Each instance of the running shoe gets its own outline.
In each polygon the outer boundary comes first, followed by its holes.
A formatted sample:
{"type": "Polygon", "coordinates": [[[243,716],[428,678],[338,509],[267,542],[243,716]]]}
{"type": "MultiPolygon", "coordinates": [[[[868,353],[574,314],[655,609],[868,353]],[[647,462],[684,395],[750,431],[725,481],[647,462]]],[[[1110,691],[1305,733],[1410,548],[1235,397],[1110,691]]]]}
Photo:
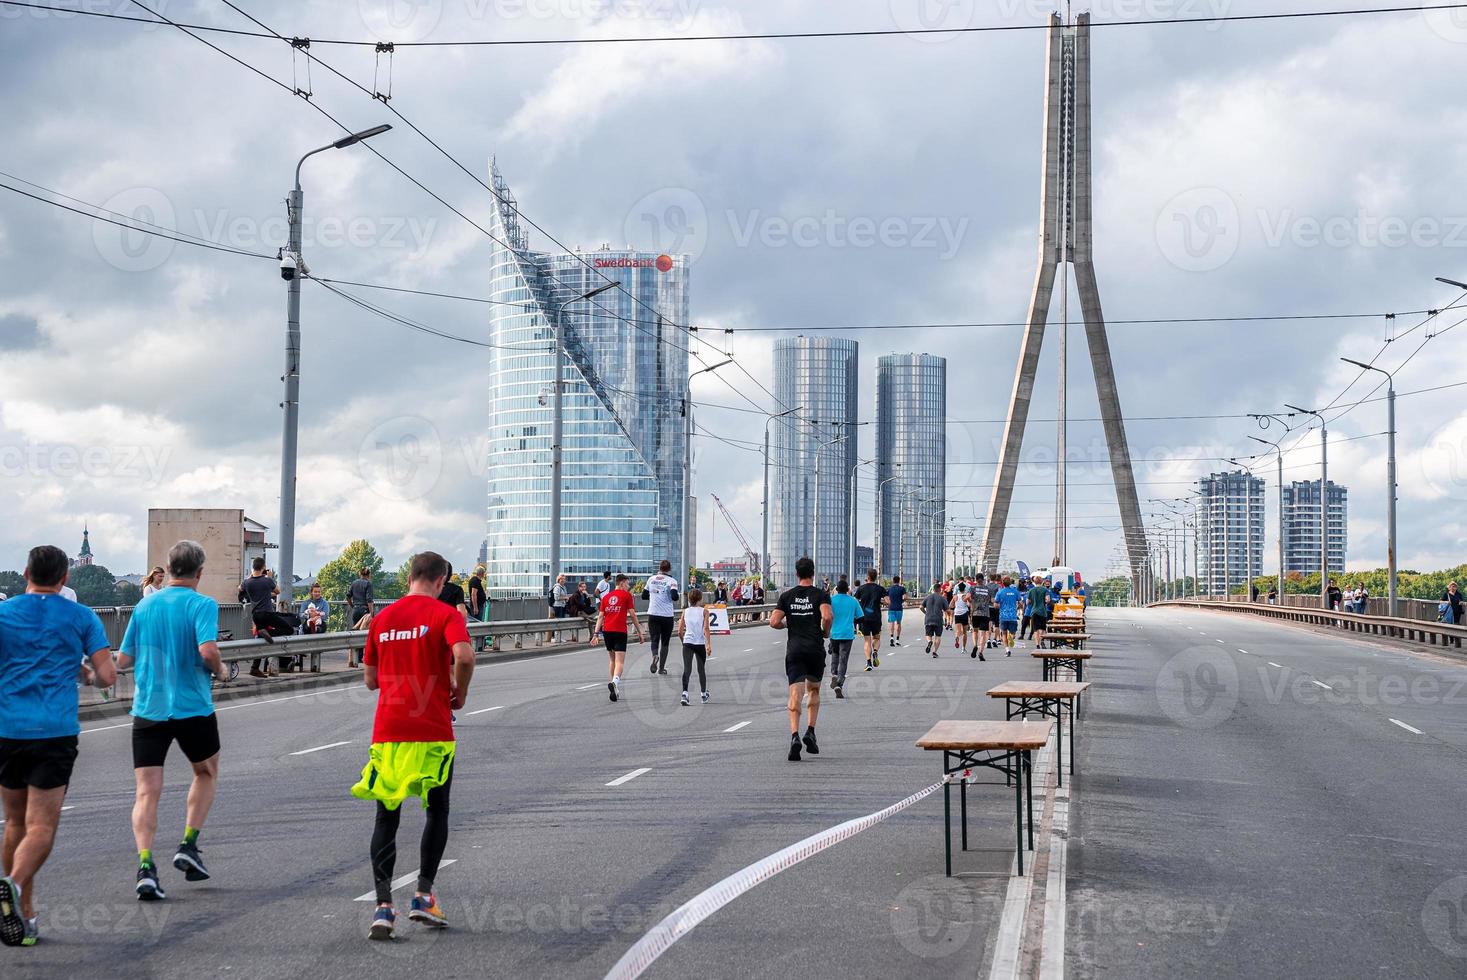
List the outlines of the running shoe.
{"type": "Polygon", "coordinates": [[[139,867],[137,874],[135,890],[139,901],[158,901],[166,899],[166,894],[160,884],[156,866],[150,863],[139,867]]]}
{"type": "Polygon", "coordinates": [[[211,877],[202,860],[201,854],[196,844],[181,843],[173,859],[173,866],[178,870],[184,872],[187,881],[200,881],[207,880],[211,877]]]}
{"type": "Polygon", "coordinates": [[[970,652],[970,659],[976,658],[978,655],[978,648],[975,646],[970,652]]]}
{"type": "Polygon", "coordinates": [[[801,761],[801,744],[799,736],[792,733],[791,737],[788,757],[789,761],[801,761]]]}
{"type": "Polygon", "coordinates": [[[683,706],[689,706],[690,702],[689,695],[687,691],[683,691],[681,697],[680,704],[683,706]]]}
{"type": "Polygon", "coordinates": [[[655,655],[650,666],[650,673],[657,674],[658,670],[657,663],[655,655]]]}
{"type": "Polygon", "coordinates": [[[813,729],[808,729],[802,740],[807,752],[812,755],[819,754],[819,749],[813,729]]]}
{"type": "Polygon", "coordinates": [[[27,947],[36,945],[39,938],[38,921],[35,916],[25,920],[25,934],[20,944],[27,947]]]}
{"type": "Polygon", "coordinates": [[[668,671],[664,668],[659,668],[658,673],[661,675],[667,675],[668,671]]]}
{"type": "Polygon", "coordinates": [[[373,940],[390,940],[394,938],[396,912],[389,906],[376,908],[369,930],[368,939],[373,940]]]}
{"type": "Polygon", "coordinates": [[[21,888],[11,877],[0,877],[0,942],[7,946],[18,946],[23,944],[27,932],[25,919],[22,912],[21,888]]]}
{"type": "Polygon", "coordinates": [[[701,702],[705,704],[710,703],[710,696],[709,692],[705,691],[701,693],[701,702]]]}
{"type": "Polygon", "coordinates": [[[845,696],[843,692],[843,686],[839,686],[835,688],[836,699],[845,699],[845,696]]]}
{"type": "Polygon", "coordinates": [[[873,667],[879,668],[880,664],[879,657],[874,657],[872,663],[873,667]]]}
{"type": "Polygon", "coordinates": [[[933,659],[938,659],[939,657],[938,651],[934,649],[931,655],[933,659]]]}
{"type": "Polygon", "coordinates": [[[608,687],[610,701],[614,702],[618,701],[618,693],[616,684],[614,681],[608,683],[607,687],[608,687]]]}
{"type": "Polygon", "coordinates": [[[865,672],[871,672],[873,669],[873,665],[872,661],[868,660],[864,668],[865,672]]]}
{"type": "Polygon", "coordinates": [[[425,897],[416,894],[412,900],[408,916],[411,920],[420,922],[440,929],[449,926],[446,914],[436,899],[436,895],[432,894],[425,897]]]}

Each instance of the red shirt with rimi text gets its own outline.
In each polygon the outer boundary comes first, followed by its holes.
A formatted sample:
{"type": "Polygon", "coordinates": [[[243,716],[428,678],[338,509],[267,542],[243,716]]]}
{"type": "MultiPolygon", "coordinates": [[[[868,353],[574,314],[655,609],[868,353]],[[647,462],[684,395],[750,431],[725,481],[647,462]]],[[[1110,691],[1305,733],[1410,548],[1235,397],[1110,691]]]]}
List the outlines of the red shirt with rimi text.
{"type": "Polygon", "coordinates": [[[629,613],[633,608],[633,597],[630,592],[622,588],[610,590],[602,599],[600,605],[603,632],[626,633],[628,628],[627,622],[629,613]]]}
{"type": "Polygon", "coordinates": [[[431,596],[409,595],[391,604],[370,621],[363,663],[377,668],[379,694],[372,736],[373,743],[455,741],[451,712],[452,646],[470,640],[461,612],[431,596]]]}

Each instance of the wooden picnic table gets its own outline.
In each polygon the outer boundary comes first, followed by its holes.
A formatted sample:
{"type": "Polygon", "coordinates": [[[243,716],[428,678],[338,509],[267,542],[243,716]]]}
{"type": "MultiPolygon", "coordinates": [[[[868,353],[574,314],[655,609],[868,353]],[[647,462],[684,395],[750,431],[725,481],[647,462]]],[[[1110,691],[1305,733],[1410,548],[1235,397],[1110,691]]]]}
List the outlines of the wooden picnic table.
{"type": "Polygon", "coordinates": [[[1050,644],[1051,648],[1058,649],[1061,644],[1074,649],[1083,649],[1091,638],[1090,634],[1083,632],[1047,631],[1043,634],[1045,641],[1050,644]]]}
{"type": "Polygon", "coordinates": [[[962,850],[968,850],[966,786],[974,768],[987,768],[1004,774],[1007,784],[1015,787],[1017,873],[1023,875],[1023,854],[1025,843],[1025,803],[1027,797],[1028,849],[1033,850],[1032,753],[1044,746],[1054,725],[1048,721],[1036,723],[1024,721],[968,721],[948,720],[939,722],[915,744],[926,751],[943,751],[946,877],[952,875],[951,824],[951,777],[958,774],[962,828],[962,850]]]}
{"type": "Polygon", "coordinates": [[[1086,626],[1084,616],[1066,617],[1051,617],[1048,621],[1046,632],[1083,632],[1086,626]]]}
{"type": "Polygon", "coordinates": [[[1062,669],[1070,671],[1076,681],[1083,681],[1084,662],[1093,656],[1090,651],[1068,649],[1064,650],[1052,649],[1031,651],[1031,657],[1042,660],[1044,681],[1058,680],[1058,672],[1062,669]]]}
{"type": "Polygon", "coordinates": [[[1070,773],[1074,773],[1074,743],[1076,710],[1080,695],[1091,685],[1087,682],[1059,681],[1009,681],[987,691],[989,698],[1003,698],[1006,703],[1006,719],[1012,719],[1016,714],[1025,719],[1030,712],[1055,718],[1057,727],[1056,753],[1056,769],[1059,787],[1063,785],[1063,760],[1058,756],[1064,741],[1063,709],[1067,710],[1070,717],[1070,773]]]}

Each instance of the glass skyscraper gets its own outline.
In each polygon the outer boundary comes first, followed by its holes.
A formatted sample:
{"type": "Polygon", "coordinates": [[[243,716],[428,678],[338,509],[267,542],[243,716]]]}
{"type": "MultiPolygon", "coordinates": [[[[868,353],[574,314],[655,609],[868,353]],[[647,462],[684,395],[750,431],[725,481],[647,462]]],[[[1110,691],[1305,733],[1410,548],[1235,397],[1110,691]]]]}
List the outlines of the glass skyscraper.
{"type": "Polygon", "coordinates": [[[492,225],[495,237],[490,280],[490,348],[486,566],[489,586],[498,591],[548,591],[552,462],[554,322],[560,315],[565,353],[561,565],[568,579],[599,577],[606,568],[638,577],[653,574],[664,557],[678,564],[684,525],[684,460],[682,401],[688,377],[687,257],[625,250],[550,253],[531,251],[511,192],[493,163],[490,176],[497,195],[492,225]],[[610,279],[623,285],[584,302],[574,300],[610,279]]]}
{"type": "MultiPolygon", "coordinates": [[[[1240,470],[1226,473],[1215,473],[1199,481],[1198,509],[1200,581],[1204,593],[1211,595],[1224,595],[1247,581],[1250,565],[1255,577],[1261,576],[1264,543],[1265,485],[1263,479],[1240,470]]],[[[1180,579],[1180,568],[1172,568],[1172,578],[1180,579]]]]}
{"type": "Polygon", "coordinates": [[[793,585],[795,560],[806,555],[815,560],[817,581],[828,575],[833,583],[849,563],[850,478],[857,459],[856,435],[858,343],[844,338],[801,336],[776,340],[774,356],[776,411],[800,407],[800,414],[776,420],[771,427],[770,547],[773,579],[780,586],[793,585]]]}
{"type": "MultiPolygon", "coordinates": [[[[1283,528],[1285,573],[1313,574],[1319,571],[1321,558],[1320,535],[1320,481],[1295,481],[1283,489],[1283,528]]],[[[1344,571],[1347,548],[1348,489],[1331,481],[1328,485],[1329,572],[1337,576],[1344,571]]]]}
{"type": "Polygon", "coordinates": [[[884,576],[898,575],[924,589],[943,574],[946,484],[945,427],[946,405],[946,359],[928,354],[892,354],[878,358],[876,376],[876,480],[877,566],[884,576]]]}

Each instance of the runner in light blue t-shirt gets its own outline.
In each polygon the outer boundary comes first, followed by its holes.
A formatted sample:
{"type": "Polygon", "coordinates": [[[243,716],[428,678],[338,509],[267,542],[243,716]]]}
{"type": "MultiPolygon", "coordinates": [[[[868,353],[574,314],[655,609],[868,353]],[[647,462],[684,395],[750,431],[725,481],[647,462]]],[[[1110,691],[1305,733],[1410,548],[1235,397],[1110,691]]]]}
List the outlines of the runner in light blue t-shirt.
{"type": "Polygon", "coordinates": [[[832,620],[830,631],[830,642],[831,660],[830,666],[831,684],[838,699],[844,699],[843,689],[849,655],[855,639],[857,620],[865,615],[859,601],[849,593],[849,582],[842,578],[837,584],[836,592],[831,598],[832,620]]]}

